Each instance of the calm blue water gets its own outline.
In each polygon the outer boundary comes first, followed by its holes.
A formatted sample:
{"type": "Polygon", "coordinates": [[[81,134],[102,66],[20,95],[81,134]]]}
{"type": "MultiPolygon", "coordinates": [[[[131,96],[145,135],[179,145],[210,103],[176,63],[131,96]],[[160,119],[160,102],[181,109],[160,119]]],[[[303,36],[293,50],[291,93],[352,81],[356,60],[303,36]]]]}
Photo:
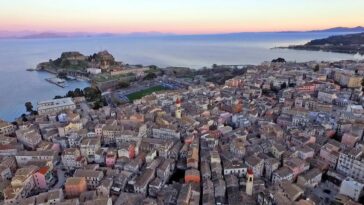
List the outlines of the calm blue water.
{"type": "Polygon", "coordinates": [[[89,85],[85,82],[69,82],[69,87],[63,89],[47,82],[43,79],[52,76],[48,73],[24,71],[28,68],[33,68],[40,62],[59,57],[62,51],[79,51],[86,55],[103,50],[108,50],[114,55],[116,59],[131,64],[137,64],[165,66],[189,66],[195,68],[217,64],[258,64],[264,61],[269,61],[274,58],[281,57],[292,61],[331,60],[354,59],[353,55],[305,51],[298,51],[282,49],[269,49],[273,47],[304,43],[310,40],[329,36],[333,33],[245,33],[247,34],[231,35],[179,36],[159,37],[100,37],[53,39],[0,39],[0,118],[11,121],[25,112],[24,103],[30,100],[35,106],[37,101],[49,99],[57,95],[64,95],[67,91],[78,87],[83,88],[89,85]]]}

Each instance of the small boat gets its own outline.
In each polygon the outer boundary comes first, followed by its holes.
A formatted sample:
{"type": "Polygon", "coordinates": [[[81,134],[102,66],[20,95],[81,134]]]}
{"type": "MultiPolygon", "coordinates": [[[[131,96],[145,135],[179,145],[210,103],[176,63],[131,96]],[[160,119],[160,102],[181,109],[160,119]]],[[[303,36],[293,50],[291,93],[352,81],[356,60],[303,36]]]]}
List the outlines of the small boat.
{"type": "Polygon", "coordinates": [[[31,68],[27,68],[29,69],[26,69],[26,71],[36,71],[36,69],[31,68]]]}
{"type": "Polygon", "coordinates": [[[66,78],[70,80],[76,80],[77,78],[76,77],[67,75],[67,77],[66,78]]]}

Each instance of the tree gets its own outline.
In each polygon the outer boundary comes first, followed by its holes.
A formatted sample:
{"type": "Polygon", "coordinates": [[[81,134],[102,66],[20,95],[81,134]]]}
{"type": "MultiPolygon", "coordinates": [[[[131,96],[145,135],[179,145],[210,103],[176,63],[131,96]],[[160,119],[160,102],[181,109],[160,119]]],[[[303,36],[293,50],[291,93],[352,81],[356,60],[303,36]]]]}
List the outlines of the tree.
{"type": "Polygon", "coordinates": [[[284,58],[278,57],[280,58],[274,59],[273,58],[272,63],[286,63],[286,60],[284,58]]]}
{"type": "Polygon", "coordinates": [[[155,73],[148,73],[144,78],[144,80],[149,80],[153,79],[157,77],[155,73]]]}
{"type": "Polygon", "coordinates": [[[125,88],[129,87],[130,84],[128,82],[124,81],[120,81],[118,85],[119,88],[125,88]]]}
{"type": "Polygon", "coordinates": [[[83,92],[85,97],[87,101],[94,101],[100,98],[101,98],[101,93],[98,89],[90,87],[86,87],[88,88],[85,88],[83,92]]]}
{"type": "Polygon", "coordinates": [[[320,68],[321,67],[317,64],[314,68],[314,70],[313,68],[314,72],[318,72],[320,68]]]}
{"type": "Polygon", "coordinates": [[[281,85],[281,89],[286,89],[287,87],[286,81],[285,83],[284,81],[281,85]]]}
{"type": "Polygon", "coordinates": [[[98,99],[98,100],[94,102],[93,109],[96,109],[97,110],[103,107],[103,106],[107,106],[107,104],[105,100],[103,99],[98,99]]]}
{"type": "Polygon", "coordinates": [[[26,118],[26,114],[22,114],[21,117],[23,122],[27,122],[29,120],[26,118]]]}
{"type": "Polygon", "coordinates": [[[70,90],[69,92],[68,90],[68,94],[67,92],[66,97],[75,97],[74,94],[74,92],[70,90]]]}
{"type": "Polygon", "coordinates": [[[59,78],[63,78],[63,79],[67,78],[67,73],[65,72],[59,72],[57,76],[59,78]]]}
{"type": "Polygon", "coordinates": [[[62,60],[61,63],[61,67],[64,68],[69,68],[71,66],[71,62],[68,60],[62,60]]]}
{"type": "Polygon", "coordinates": [[[84,95],[83,91],[79,88],[76,88],[73,93],[74,93],[75,98],[76,97],[80,97],[84,96],[84,95]]]}
{"type": "Polygon", "coordinates": [[[26,102],[25,105],[27,113],[28,112],[32,112],[33,110],[33,106],[31,102],[26,102]]]}

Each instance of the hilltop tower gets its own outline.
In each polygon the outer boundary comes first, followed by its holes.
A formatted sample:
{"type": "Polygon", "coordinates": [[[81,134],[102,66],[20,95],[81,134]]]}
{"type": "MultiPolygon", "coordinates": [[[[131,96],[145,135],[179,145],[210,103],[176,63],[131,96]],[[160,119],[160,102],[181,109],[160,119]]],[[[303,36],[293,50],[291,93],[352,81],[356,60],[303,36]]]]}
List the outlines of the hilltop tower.
{"type": "Polygon", "coordinates": [[[175,104],[176,102],[176,109],[175,114],[176,118],[181,119],[182,114],[181,101],[179,97],[177,97],[175,104]]]}
{"type": "Polygon", "coordinates": [[[252,196],[253,192],[253,180],[254,176],[253,171],[250,167],[247,171],[246,179],[247,177],[246,186],[246,194],[250,196],[252,196]]]}

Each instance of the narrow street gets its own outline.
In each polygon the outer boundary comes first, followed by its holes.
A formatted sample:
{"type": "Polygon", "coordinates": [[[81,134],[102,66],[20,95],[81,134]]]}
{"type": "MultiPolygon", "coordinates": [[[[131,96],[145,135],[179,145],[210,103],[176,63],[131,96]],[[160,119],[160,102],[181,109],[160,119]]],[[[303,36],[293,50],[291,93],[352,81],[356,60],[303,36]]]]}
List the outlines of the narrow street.
{"type": "Polygon", "coordinates": [[[62,188],[62,187],[65,183],[66,180],[65,173],[63,170],[59,169],[57,169],[57,180],[58,178],[56,185],[52,188],[54,189],[58,189],[62,188]]]}

